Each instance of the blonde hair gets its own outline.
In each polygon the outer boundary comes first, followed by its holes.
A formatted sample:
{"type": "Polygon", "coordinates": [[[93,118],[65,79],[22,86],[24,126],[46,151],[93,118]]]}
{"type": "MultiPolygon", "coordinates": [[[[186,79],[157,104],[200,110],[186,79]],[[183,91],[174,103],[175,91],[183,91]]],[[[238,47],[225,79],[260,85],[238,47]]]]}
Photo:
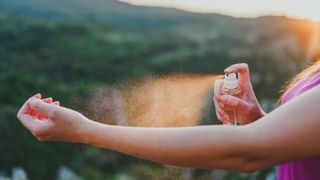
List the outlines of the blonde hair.
{"type": "Polygon", "coordinates": [[[282,94],[280,100],[281,100],[284,94],[293,88],[296,84],[302,80],[303,80],[319,72],[320,72],[320,59],[314,62],[314,63],[310,65],[305,69],[297,75],[290,81],[286,83],[286,84],[283,89],[282,87],[281,94],[282,94]]]}

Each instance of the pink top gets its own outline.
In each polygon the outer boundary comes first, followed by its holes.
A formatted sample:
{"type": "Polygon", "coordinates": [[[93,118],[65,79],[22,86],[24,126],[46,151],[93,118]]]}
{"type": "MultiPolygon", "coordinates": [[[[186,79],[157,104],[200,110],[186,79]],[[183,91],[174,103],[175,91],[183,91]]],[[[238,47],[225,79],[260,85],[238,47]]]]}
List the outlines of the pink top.
{"type": "MultiPolygon", "coordinates": [[[[294,161],[279,165],[278,168],[278,180],[316,180],[320,179],[320,157],[314,157],[316,158],[312,158],[304,160],[294,161]]],[[[290,91],[285,94],[281,101],[281,104],[284,104],[292,99],[297,96],[320,84],[320,73],[316,73],[316,74],[306,79],[301,81],[290,90],[290,91]]]]}

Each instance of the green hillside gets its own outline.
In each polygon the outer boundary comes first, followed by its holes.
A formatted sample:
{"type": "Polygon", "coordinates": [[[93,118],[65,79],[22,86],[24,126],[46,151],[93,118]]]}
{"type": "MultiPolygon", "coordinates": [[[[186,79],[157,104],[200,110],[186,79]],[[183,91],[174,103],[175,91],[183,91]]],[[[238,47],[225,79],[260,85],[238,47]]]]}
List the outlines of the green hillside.
{"type": "Polygon", "coordinates": [[[67,22],[73,22],[82,21],[96,23],[102,23],[111,24],[118,28],[129,30],[144,31],[169,29],[180,25],[189,24],[197,25],[197,24],[225,23],[233,18],[231,18],[219,15],[205,15],[195,14],[171,9],[133,6],[113,0],[95,0],[91,1],[83,0],[59,0],[55,1],[47,0],[40,1],[34,0],[19,1],[13,0],[15,1],[0,0],[0,9],[12,12],[18,15],[29,16],[35,18],[47,20],[55,20],[67,22]]]}
{"type": "MultiPolygon", "coordinates": [[[[52,96],[63,101],[63,105],[76,109],[90,117],[89,105],[83,105],[100,86],[113,85],[131,80],[175,74],[221,74],[226,67],[234,63],[245,62],[250,65],[254,87],[260,101],[267,107],[274,105],[279,97],[279,91],[284,83],[305,66],[310,60],[320,55],[310,50],[314,31],[319,30],[319,26],[308,21],[291,19],[284,17],[263,17],[252,19],[240,19],[214,14],[197,14],[171,9],[133,6],[120,2],[108,0],[44,0],[40,1],[36,0],[0,0],[0,146],[1,152],[0,175],[9,175],[11,167],[22,166],[28,173],[30,179],[55,179],[57,168],[62,165],[69,167],[86,179],[114,179],[123,174],[139,179],[149,179],[157,175],[162,179],[166,179],[171,175],[178,178],[186,169],[157,165],[113,152],[75,144],[55,143],[41,143],[35,140],[15,117],[20,105],[31,95],[41,91],[44,96],[52,96]]],[[[244,179],[257,178],[263,179],[274,171],[267,170],[248,175],[231,172],[226,172],[225,179],[244,179]]],[[[213,172],[210,170],[194,170],[193,179],[205,179],[213,172]]],[[[211,114],[201,119],[204,124],[211,124],[216,120],[211,110],[211,114]]]]}

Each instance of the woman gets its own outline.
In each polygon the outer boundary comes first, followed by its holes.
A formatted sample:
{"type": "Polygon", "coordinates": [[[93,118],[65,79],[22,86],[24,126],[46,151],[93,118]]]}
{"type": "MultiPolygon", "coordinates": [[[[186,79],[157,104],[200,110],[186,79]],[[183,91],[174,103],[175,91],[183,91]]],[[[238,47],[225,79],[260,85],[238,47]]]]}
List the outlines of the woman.
{"type": "Polygon", "coordinates": [[[248,66],[244,64],[237,64],[225,69],[226,73],[239,72],[239,85],[242,89],[243,95],[239,98],[219,94],[219,89],[222,81],[215,81],[215,95],[214,99],[218,118],[224,123],[228,123],[228,117],[224,110],[230,106],[237,109],[247,125],[239,126],[223,126],[219,125],[177,128],[147,128],[112,126],[92,121],[75,111],[55,105],[51,98],[42,101],[39,93],[27,100],[18,113],[18,117],[24,126],[29,129],[31,133],[41,141],[62,141],[84,143],[121,152],[130,155],[160,163],[189,167],[210,168],[216,168],[246,172],[252,172],[275,165],[291,161],[291,163],[280,165],[279,179],[319,179],[320,165],[319,160],[315,157],[320,156],[320,87],[310,88],[320,82],[319,62],[300,74],[289,88],[283,99],[284,104],[269,114],[265,114],[260,107],[256,99],[250,82],[248,66]],[[309,165],[309,161],[316,166],[311,169],[300,169],[298,174],[291,174],[299,168],[292,164],[299,163],[309,165]],[[309,88],[299,88],[301,83],[309,88]],[[292,99],[295,95],[299,97],[292,99]],[[304,91],[308,91],[300,95],[304,91]]]}

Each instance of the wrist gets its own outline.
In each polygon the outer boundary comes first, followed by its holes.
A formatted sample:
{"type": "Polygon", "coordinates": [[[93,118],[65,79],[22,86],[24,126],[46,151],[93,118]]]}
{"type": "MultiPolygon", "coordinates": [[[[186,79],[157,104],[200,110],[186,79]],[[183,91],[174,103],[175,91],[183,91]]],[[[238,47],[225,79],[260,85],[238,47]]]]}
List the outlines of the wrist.
{"type": "Polygon", "coordinates": [[[76,136],[78,137],[76,141],[77,143],[90,144],[94,142],[92,142],[93,140],[95,135],[94,133],[98,130],[96,130],[99,123],[92,120],[90,120],[85,117],[84,117],[85,119],[81,122],[83,122],[81,126],[80,126],[76,136]]]}
{"type": "Polygon", "coordinates": [[[83,124],[78,136],[79,137],[77,143],[87,144],[90,145],[99,147],[110,148],[109,146],[112,144],[111,141],[112,138],[110,138],[112,135],[111,131],[112,126],[110,125],[100,123],[86,118],[86,120],[83,124]]]}

